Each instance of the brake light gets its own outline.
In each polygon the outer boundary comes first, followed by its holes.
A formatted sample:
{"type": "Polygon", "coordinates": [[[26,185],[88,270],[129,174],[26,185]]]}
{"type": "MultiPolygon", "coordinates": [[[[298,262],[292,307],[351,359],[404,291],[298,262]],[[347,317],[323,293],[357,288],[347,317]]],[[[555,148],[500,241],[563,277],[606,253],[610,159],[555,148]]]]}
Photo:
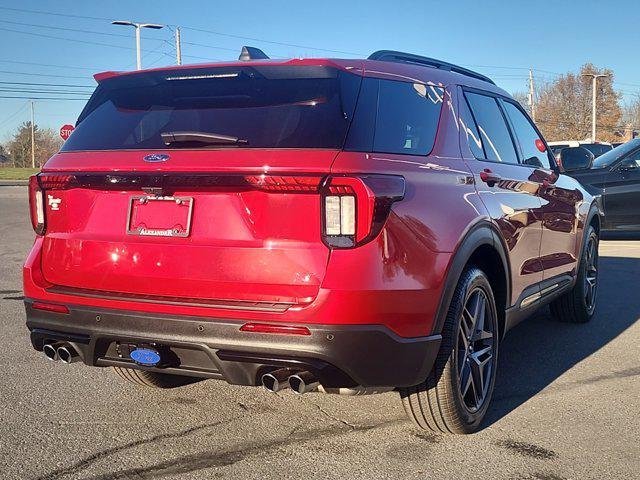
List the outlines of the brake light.
{"type": "Polygon", "coordinates": [[[364,244],[376,237],[380,232],[385,223],[393,203],[404,198],[405,184],[404,178],[399,176],[379,175],[367,175],[355,177],[329,177],[323,185],[322,191],[323,239],[325,244],[333,248],[350,248],[364,244]]]}
{"type": "Polygon", "coordinates": [[[261,174],[262,175],[245,176],[245,181],[255,188],[268,191],[289,192],[317,192],[320,184],[321,176],[284,176],[261,174]]]}
{"type": "Polygon", "coordinates": [[[258,333],[271,333],[278,334],[301,335],[307,336],[311,334],[310,330],[306,327],[301,326],[277,325],[257,323],[246,323],[240,329],[240,331],[258,333]]]}
{"type": "Polygon", "coordinates": [[[45,229],[44,198],[44,193],[40,187],[36,175],[30,177],[29,182],[29,196],[30,214],[32,226],[37,235],[42,235],[45,229]]]}
{"type": "Polygon", "coordinates": [[[29,195],[30,213],[32,226],[37,235],[44,235],[46,228],[45,205],[46,190],[63,190],[74,187],[78,184],[77,179],[75,175],[39,174],[30,177],[29,182],[29,195]]]}

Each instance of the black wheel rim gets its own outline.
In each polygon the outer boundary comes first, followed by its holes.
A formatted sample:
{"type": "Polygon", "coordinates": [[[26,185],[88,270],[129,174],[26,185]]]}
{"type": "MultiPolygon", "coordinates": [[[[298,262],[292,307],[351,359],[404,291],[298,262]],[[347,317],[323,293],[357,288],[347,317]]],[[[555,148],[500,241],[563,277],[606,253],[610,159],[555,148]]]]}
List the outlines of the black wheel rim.
{"type": "Polygon", "coordinates": [[[486,294],[482,288],[477,287],[470,292],[464,306],[457,337],[458,383],[462,400],[469,412],[476,413],[483,405],[488,395],[494,370],[495,319],[486,294]]]}
{"type": "Polygon", "coordinates": [[[598,274],[598,246],[596,237],[591,236],[587,244],[585,262],[586,264],[584,282],[584,295],[586,308],[590,314],[595,310],[596,299],[598,274]]]}

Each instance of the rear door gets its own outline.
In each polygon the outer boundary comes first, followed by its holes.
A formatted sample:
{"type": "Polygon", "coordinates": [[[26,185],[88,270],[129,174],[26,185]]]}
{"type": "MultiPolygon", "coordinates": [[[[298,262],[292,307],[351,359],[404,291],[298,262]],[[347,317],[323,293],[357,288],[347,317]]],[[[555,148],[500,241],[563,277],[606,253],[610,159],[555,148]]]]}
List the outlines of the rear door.
{"type": "Polygon", "coordinates": [[[617,163],[606,175],[604,195],[604,208],[609,226],[615,229],[626,230],[640,230],[640,148],[629,154],[617,163]]]}
{"type": "Polygon", "coordinates": [[[579,243],[578,208],[584,198],[577,184],[572,178],[558,175],[552,168],[553,160],[544,143],[540,134],[523,110],[514,102],[502,98],[501,104],[506,114],[515,137],[522,164],[531,169],[529,178],[538,184],[538,192],[542,205],[539,216],[543,228],[540,252],[540,260],[545,280],[565,274],[570,274],[577,264],[577,247],[579,243]]]}
{"type": "MultiPolygon", "coordinates": [[[[461,126],[466,133],[467,144],[475,160],[469,161],[469,165],[475,176],[477,190],[489,213],[501,232],[504,244],[509,251],[512,283],[512,302],[515,303],[527,287],[542,281],[543,273],[539,258],[539,253],[542,234],[541,217],[541,200],[539,196],[539,184],[534,173],[536,169],[532,166],[520,164],[515,141],[512,137],[502,108],[497,98],[486,92],[465,89],[463,98],[459,105],[461,126]]],[[[470,157],[468,151],[463,148],[463,156],[470,157]]]]}

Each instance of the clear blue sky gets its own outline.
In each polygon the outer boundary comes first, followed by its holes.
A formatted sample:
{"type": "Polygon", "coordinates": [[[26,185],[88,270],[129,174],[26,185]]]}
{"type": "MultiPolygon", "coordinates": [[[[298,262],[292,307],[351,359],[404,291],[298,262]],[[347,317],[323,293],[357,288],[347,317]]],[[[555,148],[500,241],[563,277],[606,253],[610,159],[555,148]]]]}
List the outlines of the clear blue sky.
{"type": "MultiPolygon", "coordinates": [[[[527,68],[532,67],[538,80],[549,80],[559,73],[577,70],[586,62],[613,69],[616,81],[615,86],[627,100],[640,93],[640,68],[637,51],[640,41],[640,6],[636,0],[594,1],[544,0],[536,1],[460,0],[456,2],[405,0],[363,2],[326,0],[316,2],[292,1],[270,1],[120,0],[98,1],[0,0],[0,83],[0,96],[44,97],[44,90],[87,91],[91,88],[18,85],[14,82],[94,86],[92,74],[98,71],[132,69],[135,65],[133,28],[109,25],[109,20],[118,19],[182,26],[184,63],[236,58],[241,46],[247,44],[261,48],[270,55],[286,57],[297,56],[362,57],[378,49],[397,49],[442,59],[475,69],[490,76],[501,86],[511,92],[526,90],[527,68]],[[216,33],[198,31],[187,27],[206,30],[216,33]]],[[[74,123],[84,101],[35,100],[36,125],[57,129],[65,123],[74,123]]],[[[157,31],[143,30],[143,67],[167,65],[175,61],[172,29],[167,28],[157,31]]],[[[4,141],[17,125],[29,118],[28,100],[0,98],[0,142],[4,141]]],[[[84,96],[67,93],[55,96],[68,98],[84,96]]]]}

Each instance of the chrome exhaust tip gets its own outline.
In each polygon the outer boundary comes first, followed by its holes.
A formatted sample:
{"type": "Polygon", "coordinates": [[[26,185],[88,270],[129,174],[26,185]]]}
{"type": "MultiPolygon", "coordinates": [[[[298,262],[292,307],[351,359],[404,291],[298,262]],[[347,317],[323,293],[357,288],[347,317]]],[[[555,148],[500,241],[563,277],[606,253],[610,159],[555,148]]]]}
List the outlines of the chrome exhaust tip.
{"type": "Polygon", "coordinates": [[[292,374],[292,370],[288,368],[282,368],[263,375],[261,379],[262,386],[267,390],[273,393],[277,392],[288,387],[289,385],[288,380],[292,374]]]}
{"type": "Polygon", "coordinates": [[[65,346],[57,348],[57,355],[60,360],[61,361],[66,364],[70,364],[78,360],[79,360],[79,355],[73,347],[69,346],[65,346]]]}
{"type": "Polygon", "coordinates": [[[289,377],[288,381],[291,388],[296,394],[302,394],[310,392],[318,388],[320,384],[314,375],[311,372],[305,371],[296,374],[289,377]]]}
{"type": "Polygon", "coordinates": [[[43,347],[43,352],[46,358],[51,361],[57,361],[60,359],[59,358],[56,347],[52,344],[45,344],[43,347]]]}

